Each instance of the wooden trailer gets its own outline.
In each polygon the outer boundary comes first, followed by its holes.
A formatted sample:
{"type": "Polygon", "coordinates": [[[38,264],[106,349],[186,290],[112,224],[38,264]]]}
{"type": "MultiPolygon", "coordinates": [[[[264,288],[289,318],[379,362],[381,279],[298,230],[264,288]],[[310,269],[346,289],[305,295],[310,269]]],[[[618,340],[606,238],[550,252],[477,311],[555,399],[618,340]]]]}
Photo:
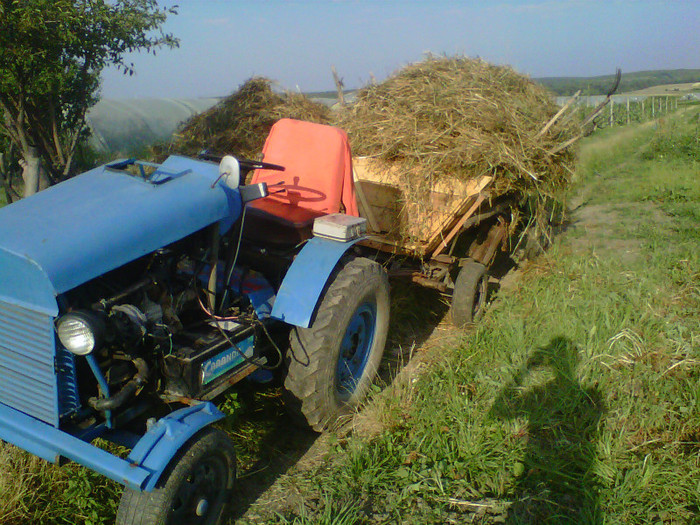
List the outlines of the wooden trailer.
{"type": "Polygon", "coordinates": [[[408,186],[396,167],[371,157],[357,157],[352,160],[356,197],[360,214],[367,219],[369,237],[360,243],[367,249],[374,250],[386,264],[390,277],[402,277],[452,296],[451,311],[453,322],[460,326],[476,321],[483,312],[488,289],[488,271],[499,251],[507,249],[509,219],[512,202],[491,195],[492,176],[482,175],[466,181],[454,180],[440,180],[419,198],[412,196],[413,188],[408,186]]]}

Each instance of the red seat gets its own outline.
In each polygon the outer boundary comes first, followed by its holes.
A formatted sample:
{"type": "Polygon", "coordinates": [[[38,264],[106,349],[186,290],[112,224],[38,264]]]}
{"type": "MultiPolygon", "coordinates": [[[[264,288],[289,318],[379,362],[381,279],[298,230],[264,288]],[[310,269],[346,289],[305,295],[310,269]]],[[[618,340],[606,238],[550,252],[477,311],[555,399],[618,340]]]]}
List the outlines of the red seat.
{"type": "Polygon", "coordinates": [[[282,119],[273,125],[263,148],[263,161],[284,166],[286,171],[279,171],[262,169],[256,170],[252,178],[252,183],[267,182],[270,193],[268,197],[249,203],[249,208],[253,215],[262,216],[277,223],[296,228],[309,228],[316,217],[342,211],[348,215],[359,216],[354,192],[351,153],[346,133],[341,128],[290,119],[282,119]]]}

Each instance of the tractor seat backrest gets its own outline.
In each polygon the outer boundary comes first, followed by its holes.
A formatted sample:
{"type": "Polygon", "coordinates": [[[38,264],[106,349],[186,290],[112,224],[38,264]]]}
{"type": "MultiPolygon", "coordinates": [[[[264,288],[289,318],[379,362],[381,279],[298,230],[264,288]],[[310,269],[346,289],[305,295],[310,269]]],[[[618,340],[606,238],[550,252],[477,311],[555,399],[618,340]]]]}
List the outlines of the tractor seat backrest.
{"type": "Polygon", "coordinates": [[[279,171],[263,169],[255,170],[251,183],[267,182],[270,196],[248,204],[253,212],[257,211],[297,225],[301,222],[309,222],[318,216],[343,211],[350,215],[359,216],[354,193],[351,155],[347,135],[342,129],[326,125],[290,119],[282,119],[273,125],[263,148],[263,161],[284,166],[286,171],[279,171]]]}

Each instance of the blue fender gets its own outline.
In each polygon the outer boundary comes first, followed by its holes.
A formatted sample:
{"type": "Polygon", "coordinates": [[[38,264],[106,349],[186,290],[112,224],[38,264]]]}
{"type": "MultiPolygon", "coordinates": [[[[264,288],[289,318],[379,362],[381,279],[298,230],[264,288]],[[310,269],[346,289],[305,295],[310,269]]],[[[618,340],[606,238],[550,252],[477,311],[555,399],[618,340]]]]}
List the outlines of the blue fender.
{"type": "Polygon", "coordinates": [[[146,492],[153,489],[167,466],[178,451],[188,440],[203,428],[216,421],[221,419],[225,416],[210,401],[183,408],[167,415],[156,422],[136,444],[126,460],[131,464],[147,470],[151,473],[145,482],[140,488],[146,492]]]}
{"type": "Polygon", "coordinates": [[[309,240],[296,257],[287,272],[277,293],[270,317],[298,327],[309,328],[322,292],[332,272],[343,255],[360,239],[344,242],[337,241],[316,237],[309,240]]]}

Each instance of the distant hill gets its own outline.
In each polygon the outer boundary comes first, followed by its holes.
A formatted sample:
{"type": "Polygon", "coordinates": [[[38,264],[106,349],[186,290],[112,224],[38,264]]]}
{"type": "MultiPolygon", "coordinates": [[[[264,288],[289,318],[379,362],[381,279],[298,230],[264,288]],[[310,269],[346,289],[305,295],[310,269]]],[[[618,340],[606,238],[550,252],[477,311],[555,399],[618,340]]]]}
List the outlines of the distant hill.
{"type": "MultiPolygon", "coordinates": [[[[679,69],[675,70],[660,70],[623,73],[620,85],[616,93],[620,94],[639,91],[655,86],[685,84],[690,84],[700,82],[700,69],[679,69]]],[[[533,80],[543,85],[558,96],[570,96],[580,89],[583,95],[605,95],[614,84],[615,74],[590,77],[550,77],[534,78],[533,80]]],[[[331,90],[304,93],[309,97],[315,100],[330,105],[337,102],[337,91],[331,90]]],[[[345,95],[351,102],[357,89],[346,89],[345,95]]],[[[650,94],[667,94],[668,89],[662,93],[655,92],[650,94]]]]}
{"type": "MultiPolygon", "coordinates": [[[[640,90],[654,86],[665,84],[676,84],[700,82],[700,69],[679,69],[675,70],[666,70],[644,71],[628,73],[623,73],[620,86],[616,92],[621,93],[640,90]]],[[[583,95],[599,95],[606,94],[613,85],[615,74],[592,77],[548,77],[533,79],[548,88],[556,94],[562,96],[572,95],[580,89],[583,95]]]]}

